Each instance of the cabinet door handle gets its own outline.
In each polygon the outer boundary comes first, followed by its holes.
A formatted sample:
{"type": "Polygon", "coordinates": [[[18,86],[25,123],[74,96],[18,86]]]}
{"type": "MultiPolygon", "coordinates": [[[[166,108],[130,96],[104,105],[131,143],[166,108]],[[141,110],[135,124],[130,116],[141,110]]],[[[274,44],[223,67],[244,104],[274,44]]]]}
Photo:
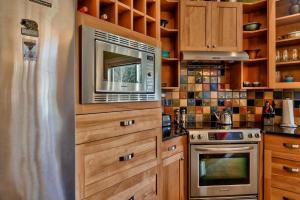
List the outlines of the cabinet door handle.
{"type": "Polygon", "coordinates": [[[293,168],[285,166],[283,166],[283,169],[288,172],[291,173],[298,173],[299,171],[299,169],[297,168],[293,168]]]}
{"type": "Polygon", "coordinates": [[[282,199],[283,200],[293,200],[288,198],[286,198],[288,197],[283,196],[282,199]]]}
{"type": "Polygon", "coordinates": [[[135,200],[135,197],[133,196],[128,199],[129,200],[135,200]]]}
{"type": "Polygon", "coordinates": [[[213,48],[216,48],[216,45],[212,45],[213,48]]]}
{"type": "Polygon", "coordinates": [[[126,121],[121,121],[120,124],[120,126],[131,126],[135,124],[135,120],[124,120],[126,121]]]}
{"type": "Polygon", "coordinates": [[[299,145],[297,144],[283,143],[283,146],[290,149],[299,149],[299,145]]]}
{"type": "Polygon", "coordinates": [[[178,146],[175,145],[168,147],[168,151],[175,151],[177,147],[178,146]]]}
{"type": "Polygon", "coordinates": [[[129,154],[124,156],[119,157],[119,161],[128,161],[133,159],[134,157],[134,153],[129,154]]]}

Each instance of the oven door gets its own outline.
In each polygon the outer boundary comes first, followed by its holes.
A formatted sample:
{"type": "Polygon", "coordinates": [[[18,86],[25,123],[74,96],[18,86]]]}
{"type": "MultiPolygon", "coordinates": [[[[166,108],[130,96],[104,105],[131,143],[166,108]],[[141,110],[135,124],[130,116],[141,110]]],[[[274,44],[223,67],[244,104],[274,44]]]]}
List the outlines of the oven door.
{"type": "Polygon", "coordinates": [[[225,145],[191,145],[190,158],[190,197],[211,197],[237,195],[254,195],[258,193],[258,144],[231,144],[225,145]]]}
{"type": "Polygon", "coordinates": [[[95,41],[96,49],[95,55],[96,63],[96,82],[95,84],[96,88],[95,93],[136,93],[140,94],[147,93],[154,93],[154,64],[155,60],[153,54],[129,48],[97,40],[95,41]]]}

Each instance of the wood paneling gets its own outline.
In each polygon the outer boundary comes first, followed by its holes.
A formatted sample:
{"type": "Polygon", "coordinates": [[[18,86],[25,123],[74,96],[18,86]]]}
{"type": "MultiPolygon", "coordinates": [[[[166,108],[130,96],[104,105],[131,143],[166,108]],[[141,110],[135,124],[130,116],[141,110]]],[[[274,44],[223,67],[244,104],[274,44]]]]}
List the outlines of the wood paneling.
{"type": "Polygon", "coordinates": [[[124,135],[130,133],[161,127],[161,109],[148,109],[146,110],[138,110],[117,112],[103,113],[84,115],[76,115],[76,144],[79,144],[103,139],[118,136],[124,135]],[[129,121],[135,122],[129,126],[122,126],[122,122],[123,123],[129,121]]]}
{"type": "Polygon", "coordinates": [[[180,38],[181,36],[180,45],[180,51],[208,51],[211,43],[211,23],[212,17],[211,3],[203,1],[182,1],[180,5],[181,9],[180,10],[181,14],[180,31],[180,38]]]}
{"type": "Polygon", "coordinates": [[[213,51],[242,51],[243,47],[242,40],[243,42],[243,35],[242,30],[243,32],[242,4],[217,2],[212,4],[212,45],[213,51]]]}
{"type": "Polygon", "coordinates": [[[76,149],[77,157],[77,168],[79,184],[78,186],[80,198],[84,198],[89,197],[105,190],[123,181],[158,165],[160,157],[159,152],[161,136],[161,128],[150,130],[117,137],[102,140],[83,144],[77,145],[76,149]],[[128,155],[132,155],[130,160],[122,161],[122,157],[128,155]]]}
{"type": "Polygon", "coordinates": [[[185,136],[181,137],[179,137],[169,140],[163,142],[162,145],[162,157],[163,159],[171,156],[184,151],[187,141],[185,140],[187,140],[185,136]]]}
{"type": "Polygon", "coordinates": [[[300,199],[300,195],[295,193],[282,190],[276,188],[272,188],[271,193],[271,199],[274,200],[296,200],[300,199]]]}
{"type": "Polygon", "coordinates": [[[273,136],[267,136],[265,139],[265,148],[269,150],[271,150],[275,152],[275,156],[278,155],[283,155],[281,154],[276,154],[277,152],[280,153],[280,152],[290,154],[295,154],[300,155],[300,140],[298,140],[293,138],[278,136],[271,135],[273,136]]]}

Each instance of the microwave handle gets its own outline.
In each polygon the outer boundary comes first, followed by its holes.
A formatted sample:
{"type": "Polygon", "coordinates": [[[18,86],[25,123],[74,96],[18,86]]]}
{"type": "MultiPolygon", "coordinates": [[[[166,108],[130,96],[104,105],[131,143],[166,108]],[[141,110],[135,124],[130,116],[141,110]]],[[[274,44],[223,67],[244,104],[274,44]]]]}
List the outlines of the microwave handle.
{"type": "Polygon", "coordinates": [[[199,151],[214,152],[227,152],[240,151],[251,150],[254,148],[252,147],[239,147],[225,148],[219,147],[221,148],[211,148],[199,147],[194,150],[199,151]]]}

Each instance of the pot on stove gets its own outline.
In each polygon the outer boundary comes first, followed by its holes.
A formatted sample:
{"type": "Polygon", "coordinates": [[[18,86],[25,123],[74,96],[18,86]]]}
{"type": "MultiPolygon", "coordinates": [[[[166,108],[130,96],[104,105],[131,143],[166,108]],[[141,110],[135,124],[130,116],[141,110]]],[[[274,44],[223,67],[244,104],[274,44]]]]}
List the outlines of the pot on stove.
{"type": "Polygon", "coordinates": [[[215,115],[217,119],[219,124],[226,125],[232,125],[232,116],[230,111],[223,110],[225,111],[221,112],[214,112],[214,116],[215,115]]]}

